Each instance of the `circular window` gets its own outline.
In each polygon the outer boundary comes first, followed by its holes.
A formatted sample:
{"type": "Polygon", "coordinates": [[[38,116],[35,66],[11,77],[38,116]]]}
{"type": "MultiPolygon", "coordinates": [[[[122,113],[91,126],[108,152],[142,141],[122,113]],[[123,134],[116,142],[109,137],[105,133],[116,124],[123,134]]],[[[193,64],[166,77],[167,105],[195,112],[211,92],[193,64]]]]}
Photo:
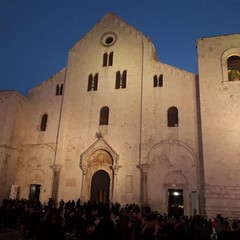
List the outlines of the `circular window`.
{"type": "Polygon", "coordinates": [[[105,46],[111,46],[115,43],[117,39],[117,35],[116,34],[112,32],[107,32],[109,33],[105,33],[101,38],[101,44],[105,46]]]}
{"type": "Polygon", "coordinates": [[[112,43],[114,39],[112,38],[114,37],[108,37],[107,39],[106,37],[105,43],[108,44],[108,45],[112,43]]]}

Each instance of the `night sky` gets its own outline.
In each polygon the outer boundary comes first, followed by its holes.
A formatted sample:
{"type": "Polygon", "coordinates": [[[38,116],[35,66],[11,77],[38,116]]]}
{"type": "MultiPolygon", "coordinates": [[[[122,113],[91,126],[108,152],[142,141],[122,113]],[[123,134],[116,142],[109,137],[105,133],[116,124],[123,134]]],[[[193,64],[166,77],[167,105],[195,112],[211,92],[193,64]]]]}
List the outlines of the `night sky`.
{"type": "Polygon", "coordinates": [[[235,33],[240,33],[240,0],[85,0],[0,0],[0,90],[15,90],[25,95],[29,90],[55,74],[67,65],[68,50],[106,14],[112,12],[149,37],[153,43],[160,61],[194,73],[198,73],[196,42],[198,38],[235,33]]]}

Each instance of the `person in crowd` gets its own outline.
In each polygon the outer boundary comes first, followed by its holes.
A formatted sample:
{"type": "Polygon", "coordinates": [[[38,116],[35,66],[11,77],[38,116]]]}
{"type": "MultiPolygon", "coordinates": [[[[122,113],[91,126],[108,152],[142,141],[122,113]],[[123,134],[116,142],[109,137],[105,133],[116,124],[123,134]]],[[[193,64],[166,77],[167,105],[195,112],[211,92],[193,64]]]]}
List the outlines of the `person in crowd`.
{"type": "Polygon", "coordinates": [[[116,227],[116,239],[119,240],[133,240],[137,239],[136,236],[134,225],[134,224],[130,218],[126,213],[122,214],[121,214],[117,222],[116,227]]]}
{"type": "Polygon", "coordinates": [[[221,230],[218,232],[217,237],[218,240],[229,240],[233,239],[233,236],[234,232],[232,232],[230,224],[227,220],[223,221],[222,221],[221,225],[222,224],[221,230]]]}
{"type": "Polygon", "coordinates": [[[193,227],[191,232],[192,236],[192,240],[211,240],[211,236],[209,231],[208,230],[206,226],[204,226],[204,218],[202,216],[198,215],[195,215],[193,219],[193,227]]]}
{"type": "Polygon", "coordinates": [[[141,240],[156,240],[156,238],[158,230],[158,223],[156,215],[152,214],[149,215],[145,217],[145,223],[142,229],[140,237],[141,240]]]}
{"type": "Polygon", "coordinates": [[[104,212],[103,217],[99,222],[97,228],[100,234],[104,235],[106,240],[112,240],[116,238],[116,230],[114,221],[113,216],[113,215],[110,210],[111,209],[107,209],[105,213],[104,212]]]}
{"type": "Polygon", "coordinates": [[[91,219],[86,219],[83,233],[80,236],[77,240],[105,240],[102,235],[98,234],[94,220],[94,219],[89,218],[91,219]]]}
{"type": "Polygon", "coordinates": [[[40,225],[39,230],[36,237],[37,240],[65,240],[66,231],[65,226],[65,222],[61,215],[59,213],[58,209],[54,208],[50,208],[48,213],[43,220],[40,225]]]}

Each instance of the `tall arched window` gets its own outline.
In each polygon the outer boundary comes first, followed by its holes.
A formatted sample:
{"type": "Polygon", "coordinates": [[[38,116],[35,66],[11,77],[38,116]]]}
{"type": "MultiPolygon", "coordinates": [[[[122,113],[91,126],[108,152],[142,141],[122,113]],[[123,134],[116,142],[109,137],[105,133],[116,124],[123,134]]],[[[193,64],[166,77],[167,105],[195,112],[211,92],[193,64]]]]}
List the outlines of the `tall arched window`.
{"type": "Polygon", "coordinates": [[[229,81],[239,81],[240,79],[240,57],[236,55],[232,55],[234,56],[230,56],[227,60],[228,76],[229,81]]]}
{"type": "Polygon", "coordinates": [[[170,107],[172,108],[169,108],[167,113],[168,117],[167,115],[168,119],[168,127],[178,127],[178,109],[175,107],[170,107]]]}
{"type": "Polygon", "coordinates": [[[115,89],[126,88],[127,72],[125,69],[122,73],[122,75],[120,71],[117,71],[116,74],[116,78],[115,89]]]}
{"type": "Polygon", "coordinates": [[[47,122],[48,116],[47,114],[44,114],[41,119],[40,130],[41,131],[46,131],[47,122]]]}
{"type": "Polygon", "coordinates": [[[97,91],[98,83],[98,73],[96,73],[93,77],[93,74],[90,74],[88,78],[88,86],[87,91],[92,91],[90,90],[97,91]]]}
{"type": "Polygon", "coordinates": [[[99,125],[108,125],[109,115],[109,109],[106,105],[105,107],[102,107],[100,111],[100,116],[99,125]]]}
{"type": "Polygon", "coordinates": [[[63,91],[63,84],[57,84],[56,89],[56,95],[62,95],[63,91]]]}
{"type": "Polygon", "coordinates": [[[156,75],[153,76],[153,87],[162,87],[163,85],[163,75],[162,74],[158,76],[156,75]]]}
{"type": "Polygon", "coordinates": [[[114,65],[113,64],[113,52],[110,52],[109,54],[105,52],[103,55],[103,67],[110,66],[114,65]]]}

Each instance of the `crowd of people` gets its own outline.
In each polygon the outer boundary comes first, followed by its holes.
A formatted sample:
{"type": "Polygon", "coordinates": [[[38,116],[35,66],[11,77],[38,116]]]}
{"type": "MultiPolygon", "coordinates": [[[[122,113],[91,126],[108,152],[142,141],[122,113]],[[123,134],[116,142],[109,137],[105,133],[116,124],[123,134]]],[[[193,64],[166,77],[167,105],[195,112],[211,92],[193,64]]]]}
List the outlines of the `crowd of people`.
{"type": "Polygon", "coordinates": [[[213,239],[224,240],[240,240],[240,220],[237,219],[230,223],[227,218],[223,218],[219,213],[213,220],[199,215],[187,217],[188,216],[167,216],[167,214],[161,214],[151,211],[151,206],[141,209],[137,204],[129,204],[122,206],[118,203],[113,204],[99,203],[81,203],[80,198],[76,202],[73,200],[65,203],[62,199],[56,208],[51,198],[47,204],[41,204],[39,201],[31,199],[13,200],[4,200],[0,208],[0,228],[18,229],[19,233],[19,240],[110,240],[209,240],[213,239]]]}

